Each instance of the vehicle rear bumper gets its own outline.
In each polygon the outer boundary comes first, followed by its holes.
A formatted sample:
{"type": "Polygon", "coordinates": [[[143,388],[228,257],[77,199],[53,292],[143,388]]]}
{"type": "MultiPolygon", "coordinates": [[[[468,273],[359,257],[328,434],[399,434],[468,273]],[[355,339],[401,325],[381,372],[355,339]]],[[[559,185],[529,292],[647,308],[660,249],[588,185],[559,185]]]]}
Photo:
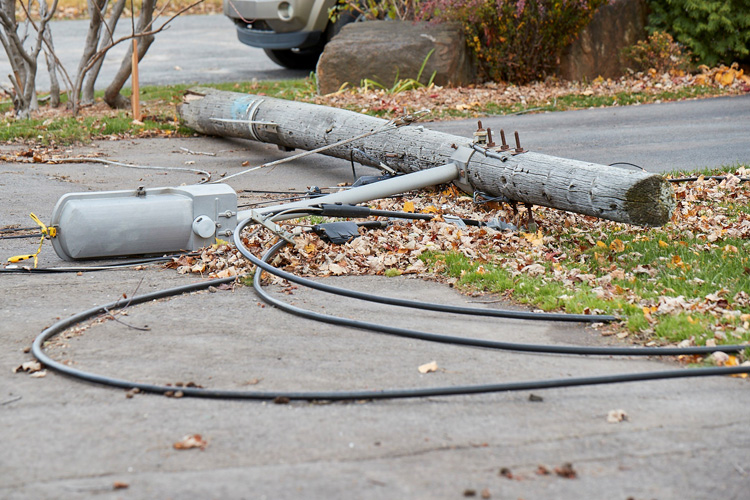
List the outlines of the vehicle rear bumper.
{"type": "Polygon", "coordinates": [[[271,31],[263,31],[250,29],[243,22],[236,25],[238,39],[243,43],[250,46],[267,49],[281,49],[304,48],[310,47],[316,45],[321,39],[323,35],[323,31],[303,31],[284,33],[279,33],[271,31]]]}

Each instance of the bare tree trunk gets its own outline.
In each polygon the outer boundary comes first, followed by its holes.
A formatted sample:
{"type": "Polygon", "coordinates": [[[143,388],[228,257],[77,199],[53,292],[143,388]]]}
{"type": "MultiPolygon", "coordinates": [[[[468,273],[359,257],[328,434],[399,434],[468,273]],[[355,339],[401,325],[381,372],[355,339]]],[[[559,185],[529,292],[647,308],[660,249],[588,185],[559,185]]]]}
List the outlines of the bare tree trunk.
{"type": "MultiPolygon", "coordinates": [[[[108,44],[114,42],[113,35],[115,29],[123,11],[125,6],[126,0],[117,0],[110,12],[109,20],[105,26],[106,29],[102,32],[99,45],[99,51],[103,50],[108,44]]],[[[94,86],[105,58],[100,58],[94,66],[88,72],[83,89],[83,93],[82,102],[93,102],[94,98],[94,86]]]]}
{"type": "MultiPolygon", "coordinates": [[[[15,90],[14,106],[18,117],[27,117],[30,111],[39,108],[36,96],[35,80],[38,68],[37,64],[38,56],[44,42],[44,35],[49,28],[48,23],[57,7],[57,0],[53,0],[52,5],[36,24],[29,18],[26,25],[31,24],[36,32],[36,37],[28,50],[24,45],[26,35],[22,36],[18,33],[19,26],[16,20],[15,10],[16,6],[15,0],[0,0],[0,39],[11,63],[13,74],[9,76],[15,90]]],[[[30,8],[22,4],[28,17],[30,15],[30,8]]]]}
{"type": "MultiPolygon", "coordinates": [[[[117,73],[105,91],[104,100],[111,108],[125,109],[130,107],[130,100],[119,93],[131,75],[132,55],[132,45],[123,59],[120,67],[117,73]]],[[[156,0],[143,0],[143,1],[136,30],[136,34],[142,33],[149,30],[152,23],[156,0]]],[[[138,58],[139,62],[143,58],[154,39],[153,35],[139,37],[138,44],[138,58]]]]}
{"type": "MultiPolygon", "coordinates": [[[[664,178],[658,175],[561,158],[530,152],[481,148],[471,149],[470,139],[416,127],[403,127],[398,129],[373,134],[354,143],[333,146],[323,154],[345,159],[356,158],[360,163],[376,166],[381,162],[406,173],[452,163],[457,163],[462,177],[459,184],[463,189],[480,191],[491,196],[501,196],[514,201],[556,208],[615,221],[645,226],[658,226],[669,222],[675,204],[672,188],[664,178]]],[[[388,123],[384,120],[344,110],[291,101],[209,89],[198,89],[186,95],[179,112],[186,125],[202,133],[230,137],[240,137],[287,147],[309,150],[382,129],[388,123]]]]}
{"type": "Polygon", "coordinates": [[[91,104],[93,101],[93,91],[91,96],[81,95],[81,89],[83,85],[83,81],[88,72],[87,68],[91,60],[97,52],[103,19],[105,9],[106,11],[107,0],[88,0],[88,5],[90,20],[89,26],[82,56],[80,60],[76,76],[76,81],[71,98],[73,101],[73,107],[77,110],[79,105],[84,104],[91,104]]]}
{"type": "MultiPolygon", "coordinates": [[[[51,31],[47,30],[41,35],[44,37],[45,45],[44,49],[46,62],[50,81],[50,107],[57,108],[60,104],[60,87],[57,75],[57,61],[54,54],[54,46],[51,31]]],[[[43,17],[47,15],[47,4],[46,0],[39,0],[40,15],[43,17]]]]}

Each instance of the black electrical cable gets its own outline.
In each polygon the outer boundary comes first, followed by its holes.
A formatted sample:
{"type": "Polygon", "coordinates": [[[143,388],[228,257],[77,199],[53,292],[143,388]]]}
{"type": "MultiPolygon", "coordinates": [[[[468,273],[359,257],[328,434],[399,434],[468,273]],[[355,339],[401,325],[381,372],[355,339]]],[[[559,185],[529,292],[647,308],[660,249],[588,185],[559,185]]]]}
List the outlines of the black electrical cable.
{"type": "Polygon", "coordinates": [[[284,191],[262,190],[255,190],[246,189],[239,191],[244,193],[267,194],[278,194],[293,195],[295,194],[300,196],[304,196],[308,192],[294,191],[284,191]]]}
{"type": "MultiPolygon", "coordinates": [[[[698,176],[691,176],[693,177],[671,178],[667,178],[666,180],[671,183],[694,182],[700,179],[698,176]]],[[[633,163],[627,162],[616,162],[609,164],[609,166],[622,165],[628,165],[641,169],[639,170],[645,171],[645,169],[639,165],[633,163]]],[[[723,176],[704,176],[703,179],[708,179],[720,181],[720,182],[727,179],[727,176],[723,176]]],[[[740,177],[740,182],[750,182],[750,177],[740,177]]]]}
{"type": "Polygon", "coordinates": [[[0,268],[0,273],[31,274],[72,273],[75,272],[91,272],[111,270],[118,270],[134,266],[168,261],[175,257],[186,256],[195,256],[200,254],[197,252],[191,252],[182,254],[132,260],[96,266],[77,266],[63,267],[41,268],[35,268],[28,266],[17,266],[0,268]]]}
{"type": "MultiPolygon", "coordinates": [[[[339,204],[326,204],[314,205],[319,208],[319,215],[333,217],[365,218],[366,217],[380,217],[399,218],[409,220],[431,220],[436,217],[436,214],[417,213],[409,212],[372,209],[366,206],[359,205],[339,204]]],[[[485,222],[473,219],[456,217],[457,220],[461,220],[465,225],[479,227],[487,224],[485,222]]]]}
{"type": "Polygon", "coordinates": [[[40,233],[36,233],[38,234],[18,235],[4,236],[0,236],[0,240],[9,239],[22,239],[35,238],[39,238],[43,235],[40,233]]]}
{"type": "MultiPolygon", "coordinates": [[[[95,307],[59,321],[45,330],[33,341],[32,352],[37,360],[49,369],[89,382],[127,389],[138,389],[143,392],[166,394],[181,391],[183,396],[222,399],[275,400],[282,398],[290,400],[314,400],[337,401],[428,397],[477,394],[497,392],[540,390],[545,389],[679,378],[731,375],[750,372],[750,367],[742,366],[675,370],[561,379],[556,379],[463,386],[408,389],[341,391],[248,391],[222,390],[187,387],[178,388],[171,386],[143,383],[110,377],[81,370],[53,360],[44,351],[45,343],[67,329],[89,318],[125,307],[172,296],[202,290],[215,285],[232,282],[236,278],[223,278],[163,290],[131,298],[128,302],[119,300],[103,306],[95,307]]],[[[264,257],[266,261],[274,253],[270,250],[264,257]]],[[[275,246],[281,248],[280,243],[275,246]]]]}
{"type": "MultiPolygon", "coordinates": [[[[737,352],[750,348],[750,345],[731,345],[675,348],[667,347],[597,347],[531,344],[497,341],[432,333],[384,325],[319,313],[300,308],[275,298],[264,291],[260,285],[259,271],[257,271],[254,284],[257,293],[264,301],[290,313],[318,321],[336,325],[384,333],[396,336],[440,343],[513,351],[549,354],[646,356],[656,356],[698,354],[709,354],[717,351],[726,352],[737,352]]],[[[235,243],[240,252],[259,269],[308,287],[340,295],[394,305],[409,307],[401,303],[412,302],[365,294],[329,286],[321,288],[319,283],[299,278],[276,268],[266,262],[267,258],[260,259],[252,254],[242,243],[240,236],[235,236],[235,243]],[[288,276],[298,278],[295,280],[289,279],[288,276]],[[371,299],[390,299],[380,301],[371,299]]],[[[280,241],[270,249],[267,255],[272,255],[285,246],[286,242],[280,241]]],[[[239,224],[235,235],[239,235],[242,229],[249,223],[248,219],[239,224]]],[[[445,306],[446,309],[428,309],[446,312],[453,306],[445,306]]],[[[436,306],[434,304],[416,303],[422,305],[436,306]]],[[[479,309],[480,312],[492,311],[479,309]]]]}
{"type": "Polygon", "coordinates": [[[12,228],[8,228],[0,229],[0,233],[12,232],[16,232],[34,230],[39,230],[39,226],[34,226],[32,227],[26,227],[12,228]]]}
{"type": "Polygon", "coordinates": [[[632,166],[637,168],[641,170],[641,171],[645,171],[646,170],[642,167],[636,164],[628,162],[613,162],[615,163],[611,163],[607,166],[625,165],[632,166]]]}
{"type": "MultiPolygon", "coordinates": [[[[676,178],[666,179],[670,182],[676,183],[687,182],[692,182],[697,181],[700,177],[684,177],[682,178],[676,178]]],[[[707,176],[703,178],[706,179],[716,180],[720,182],[726,180],[728,176],[707,176]]],[[[739,179],[741,183],[744,182],[750,182],[750,177],[740,177],[739,179]]]]}

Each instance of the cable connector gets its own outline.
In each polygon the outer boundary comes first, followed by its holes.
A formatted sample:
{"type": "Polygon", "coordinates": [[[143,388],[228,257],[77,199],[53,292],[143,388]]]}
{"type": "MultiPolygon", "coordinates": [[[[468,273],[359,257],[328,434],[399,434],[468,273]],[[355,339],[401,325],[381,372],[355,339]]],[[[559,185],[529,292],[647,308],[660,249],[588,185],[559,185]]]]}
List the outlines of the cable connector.
{"type": "Polygon", "coordinates": [[[319,215],[330,217],[353,218],[364,218],[370,216],[372,210],[368,207],[355,205],[336,203],[338,204],[320,204],[321,210],[319,215]]]}
{"type": "Polygon", "coordinates": [[[38,262],[38,256],[41,251],[45,237],[53,238],[57,236],[56,227],[47,227],[34,213],[30,213],[30,217],[39,225],[42,235],[40,239],[39,246],[35,254],[30,254],[12,256],[8,260],[9,263],[15,263],[33,258],[34,260],[34,268],[37,268],[38,262]]]}

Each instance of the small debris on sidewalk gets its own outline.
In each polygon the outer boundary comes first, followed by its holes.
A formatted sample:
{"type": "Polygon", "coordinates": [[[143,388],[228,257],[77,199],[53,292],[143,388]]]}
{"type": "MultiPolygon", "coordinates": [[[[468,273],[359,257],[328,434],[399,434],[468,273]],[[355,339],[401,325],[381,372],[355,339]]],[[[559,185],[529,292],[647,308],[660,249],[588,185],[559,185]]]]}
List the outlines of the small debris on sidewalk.
{"type": "Polygon", "coordinates": [[[173,444],[173,448],[179,450],[183,450],[195,448],[200,448],[201,450],[205,450],[208,444],[208,442],[202,438],[201,434],[196,434],[192,435],[188,435],[184,436],[181,440],[173,444]]]}
{"type": "Polygon", "coordinates": [[[577,479],[577,473],[574,469],[572,463],[565,463],[560,466],[554,468],[554,472],[559,476],[569,479],[577,479]]]}
{"type": "Polygon", "coordinates": [[[438,370],[438,366],[436,361],[431,361],[431,362],[421,365],[418,368],[419,373],[424,374],[428,373],[435,372],[438,370]]]}
{"type": "Polygon", "coordinates": [[[536,474],[539,475],[549,475],[550,473],[549,469],[546,466],[539,464],[536,470],[536,474]]]}
{"type": "Polygon", "coordinates": [[[23,363],[12,370],[13,373],[24,372],[32,374],[36,372],[40,372],[42,370],[42,366],[40,362],[36,360],[32,360],[23,363]]]}
{"type": "Polygon", "coordinates": [[[609,410],[607,417],[607,422],[612,423],[617,423],[628,420],[628,415],[624,410],[620,409],[609,410]]]}

